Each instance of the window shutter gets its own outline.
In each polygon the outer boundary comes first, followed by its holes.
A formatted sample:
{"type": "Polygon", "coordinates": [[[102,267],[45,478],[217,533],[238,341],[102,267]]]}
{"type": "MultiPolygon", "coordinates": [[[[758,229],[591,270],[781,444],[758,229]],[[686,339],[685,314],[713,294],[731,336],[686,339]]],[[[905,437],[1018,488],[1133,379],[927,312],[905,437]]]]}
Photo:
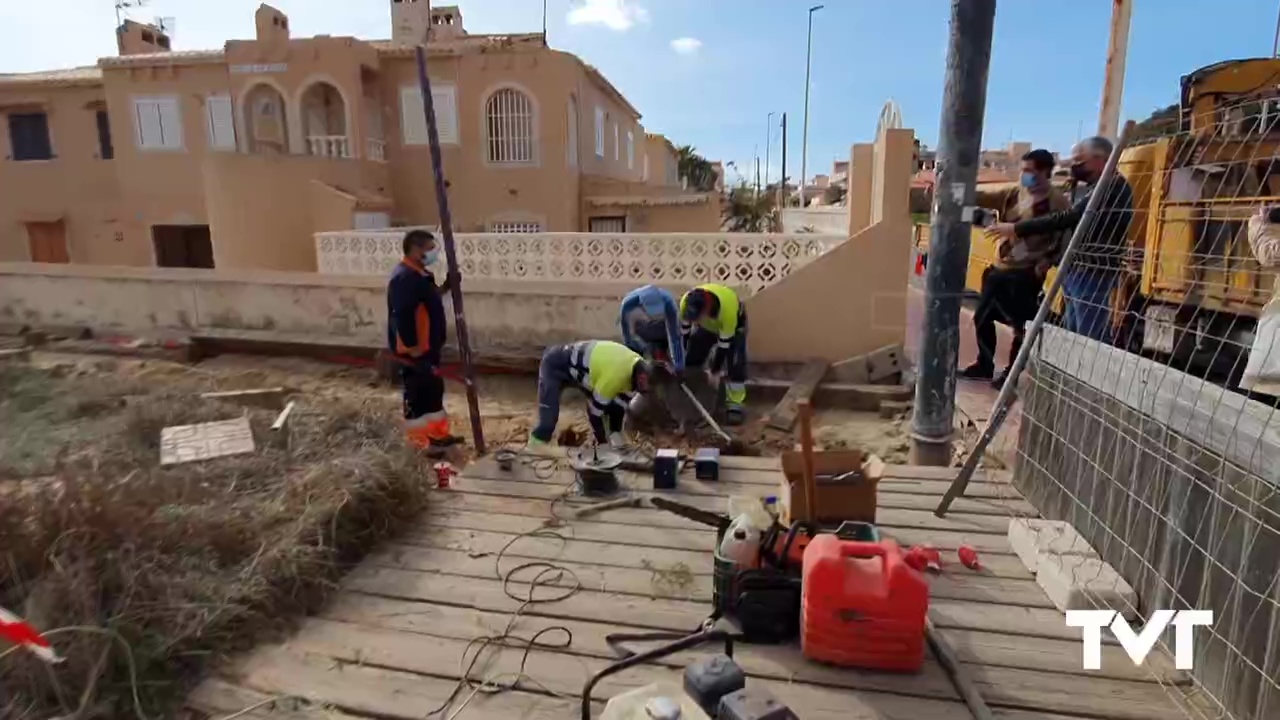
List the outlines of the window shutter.
{"type": "Polygon", "coordinates": [[[181,149],[183,145],[183,138],[179,106],[176,98],[164,98],[158,101],[159,117],[162,135],[162,147],[166,149],[181,149]]]}
{"type": "Polygon", "coordinates": [[[615,122],[613,126],[614,154],[615,163],[620,159],[619,125],[615,122]]]}
{"type": "Polygon", "coordinates": [[[223,95],[214,95],[208,97],[206,101],[206,107],[208,115],[208,135],[210,147],[216,150],[236,150],[236,142],[231,97],[223,95]]]}
{"type": "Polygon", "coordinates": [[[418,87],[406,86],[401,89],[401,121],[403,140],[404,145],[427,145],[428,141],[422,96],[418,87]]]}
{"type": "Polygon", "coordinates": [[[595,109],[595,153],[597,157],[602,158],[605,156],[605,115],[604,110],[598,106],[595,109]]]}
{"type": "Polygon", "coordinates": [[[162,137],[160,111],[159,106],[155,101],[145,100],[137,100],[135,104],[135,113],[138,147],[144,149],[154,149],[162,146],[162,137]]]}
{"type": "Polygon", "coordinates": [[[579,139],[578,127],[577,106],[575,98],[570,97],[568,105],[568,111],[567,120],[568,124],[567,151],[567,159],[569,167],[576,167],[578,163],[579,139]]]}
{"type": "Polygon", "coordinates": [[[627,146],[626,151],[627,163],[627,167],[629,170],[634,169],[634,132],[629,130],[627,134],[627,146]]]}
{"type": "Polygon", "coordinates": [[[459,144],[456,104],[456,92],[453,86],[432,86],[433,101],[440,144],[459,144]]]}
{"type": "MultiPolygon", "coordinates": [[[[429,139],[421,90],[418,86],[406,86],[401,89],[401,121],[404,145],[429,145],[429,139]]],[[[432,87],[433,104],[436,116],[437,128],[441,144],[458,144],[459,138],[456,102],[456,89],[450,85],[441,85],[432,87]]]]}

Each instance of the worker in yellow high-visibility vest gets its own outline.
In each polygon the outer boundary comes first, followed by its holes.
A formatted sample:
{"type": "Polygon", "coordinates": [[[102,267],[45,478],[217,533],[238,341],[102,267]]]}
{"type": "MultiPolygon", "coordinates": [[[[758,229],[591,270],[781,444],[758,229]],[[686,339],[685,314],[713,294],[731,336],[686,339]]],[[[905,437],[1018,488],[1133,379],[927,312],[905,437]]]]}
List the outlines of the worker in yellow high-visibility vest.
{"type": "Polygon", "coordinates": [[[741,424],[745,418],[747,363],[747,319],[744,305],[732,288],[720,284],[709,283],[696,286],[680,299],[681,330],[685,344],[685,367],[690,368],[705,366],[713,386],[718,386],[722,372],[726,377],[725,387],[727,420],[730,425],[741,424]]]}

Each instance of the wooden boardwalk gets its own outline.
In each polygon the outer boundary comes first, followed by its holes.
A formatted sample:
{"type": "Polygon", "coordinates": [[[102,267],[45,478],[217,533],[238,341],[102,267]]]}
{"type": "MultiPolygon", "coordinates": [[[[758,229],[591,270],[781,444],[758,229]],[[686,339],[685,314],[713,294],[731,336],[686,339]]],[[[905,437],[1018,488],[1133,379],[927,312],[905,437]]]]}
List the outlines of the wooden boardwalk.
{"type": "MultiPolygon", "coordinates": [[[[437,492],[419,525],[369,557],[348,575],[334,599],[284,644],[262,647],[197,688],[187,704],[196,716],[220,717],[257,706],[236,718],[328,718],[352,716],[420,720],[455,692],[469,642],[507,630],[525,639],[549,627],[541,641],[568,647],[530,651],[517,690],[493,694],[459,691],[450,714],[467,701],[456,717],[473,720],[577,718],[580,689],[587,678],[613,661],[606,634],[654,629],[691,631],[710,613],[712,529],[649,507],[613,510],[586,519],[555,522],[580,501],[564,497],[573,480],[571,471],[519,466],[506,472],[486,458],[468,467],[451,490],[437,492]],[[575,573],[582,589],[563,600],[521,606],[530,585],[500,579],[520,564],[548,560],[575,573]],[[266,702],[278,697],[304,698],[310,702],[266,702]]],[[[955,470],[892,466],[880,487],[878,519],[884,533],[906,544],[930,542],[944,553],[945,573],[932,578],[931,614],[998,718],[1006,720],[1083,717],[1110,720],[1165,720],[1184,716],[1186,681],[1163,657],[1136,669],[1117,644],[1104,646],[1102,671],[1082,671],[1079,631],[1068,627],[1006,544],[1008,517],[1036,512],[1002,477],[979,477],[943,520],[931,513],[955,470]],[[977,573],[961,567],[952,551],[964,542],[978,550],[986,567],[977,573]]],[[[750,676],[749,684],[769,689],[806,720],[915,719],[962,720],[971,716],[941,668],[931,659],[919,675],[899,675],[853,671],[807,662],[795,646],[737,646],[736,658],[750,676]]],[[[773,495],[781,474],[775,459],[726,457],[720,483],[704,483],[682,474],[677,497],[707,509],[724,510],[726,495],[773,495]]],[[[613,676],[596,687],[597,701],[659,678],[678,681],[680,668],[712,647],[613,676]]],[[[509,682],[520,671],[524,647],[501,647],[471,675],[509,682]]],[[[627,473],[623,481],[639,490],[652,485],[648,477],[627,473]]],[[[535,571],[512,576],[528,581],[535,571]]]]}

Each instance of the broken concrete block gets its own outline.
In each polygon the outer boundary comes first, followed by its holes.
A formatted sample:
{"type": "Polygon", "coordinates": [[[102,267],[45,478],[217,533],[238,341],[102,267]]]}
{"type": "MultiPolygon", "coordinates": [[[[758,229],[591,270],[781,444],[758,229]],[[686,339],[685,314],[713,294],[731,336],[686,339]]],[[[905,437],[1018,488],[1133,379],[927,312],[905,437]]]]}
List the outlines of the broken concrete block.
{"type": "Polygon", "coordinates": [[[1037,583],[1060,611],[1101,609],[1112,610],[1131,620],[1137,615],[1138,599],[1133,589],[1110,565],[1099,558],[1076,555],[1047,555],[1040,561],[1036,576],[1037,583]]]}
{"type": "Polygon", "coordinates": [[[1031,518],[1015,518],[1010,521],[1008,532],[1008,539],[1012,548],[1030,572],[1035,573],[1043,559],[1049,555],[1068,555],[1097,557],[1097,553],[1081,535],[1068,522],[1031,518]]]}
{"type": "Polygon", "coordinates": [[[160,465],[169,465],[253,452],[255,448],[254,441],[248,417],[241,417],[234,420],[166,427],[161,430],[160,455],[160,465]]]}
{"type": "Polygon", "coordinates": [[[879,413],[880,417],[886,419],[894,419],[900,415],[908,413],[912,410],[913,402],[909,400],[905,401],[885,400],[880,403],[879,413]]]}
{"type": "Polygon", "coordinates": [[[216,400],[272,409],[279,410],[283,408],[286,389],[281,387],[251,389],[202,393],[201,398],[207,400],[216,400]]]}

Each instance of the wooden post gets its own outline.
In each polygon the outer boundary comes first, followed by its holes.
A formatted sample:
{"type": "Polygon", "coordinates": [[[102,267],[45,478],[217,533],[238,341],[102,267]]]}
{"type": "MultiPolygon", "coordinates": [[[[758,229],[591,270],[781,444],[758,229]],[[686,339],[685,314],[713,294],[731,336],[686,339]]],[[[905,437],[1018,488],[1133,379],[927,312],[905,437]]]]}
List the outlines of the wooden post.
{"type": "Polygon", "coordinates": [[[817,523],[816,500],[816,482],[813,455],[813,441],[811,424],[812,414],[810,400],[802,399],[797,404],[801,444],[803,476],[801,481],[803,485],[805,494],[805,511],[809,522],[817,523]]]}
{"type": "Polygon", "coordinates": [[[429,142],[434,183],[448,272],[453,281],[450,288],[456,333],[469,407],[470,421],[475,449],[478,455],[485,455],[486,449],[478,401],[473,359],[465,320],[461,284],[444,175],[437,123],[429,78],[426,69],[425,49],[420,43],[416,48],[417,69],[429,142]]]}

